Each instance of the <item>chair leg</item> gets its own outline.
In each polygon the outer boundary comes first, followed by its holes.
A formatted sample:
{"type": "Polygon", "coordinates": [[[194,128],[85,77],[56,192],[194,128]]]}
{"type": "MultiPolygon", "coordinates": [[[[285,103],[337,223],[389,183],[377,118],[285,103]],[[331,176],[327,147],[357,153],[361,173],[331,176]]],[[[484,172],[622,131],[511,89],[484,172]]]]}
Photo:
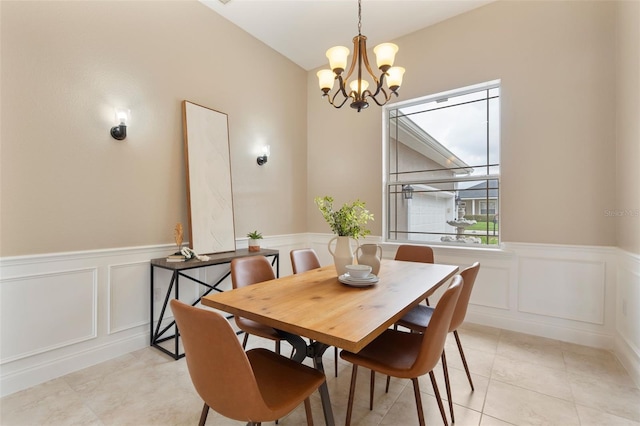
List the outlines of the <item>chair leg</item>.
{"type": "Polygon", "coordinates": [[[304,402],[305,411],[307,420],[307,425],[309,426],[313,426],[313,419],[311,407],[310,400],[309,398],[306,398],[304,402]]]}
{"type": "Polygon", "coordinates": [[[451,416],[451,423],[455,423],[453,404],[452,397],[450,382],[446,357],[444,349],[441,356],[443,371],[445,381],[446,389],[450,412],[451,416]]]}
{"type": "Polygon", "coordinates": [[[425,421],[423,411],[422,403],[420,394],[418,378],[412,378],[413,385],[416,404],[417,411],[418,415],[419,424],[420,426],[424,426],[425,425],[425,421]]]}
{"type": "Polygon", "coordinates": [[[467,377],[471,387],[472,391],[475,391],[474,387],[470,373],[462,347],[457,330],[454,330],[453,334],[454,334],[459,351],[467,377]]]}
{"type": "Polygon", "coordinates": [[[245,349],[246,349],[247,342],[248,340],[249,334],[245,332],[245,336],[244,337],[242,346],[244,350],[245,349]]]}
{"type": "Polygon", "coordinates": [[[349,395],[348,400],[348,404],[345,423],[345,426],[350,426],[350,423],[352,414],[353,402],[354,398],[355,388],[357,377],[357,372],[358,366],[355,364],[353,364],[349,395]]]}
{"type": "Polygon", "coordinates": [[[201,415],[199,422],[199,426],[203,426],[205,425],[209,409],[209,407],[205,402],[202,410],[201,415]]]}
{"type": "Polygon", "coordinates": [[[426,306],[430,306],[429,300],[427,297],[425,300],[426,306]]]}
{"type": "Polygon", "coordinates": [[[277,354],[280,354],[281,352],[281,342],[278,340],[276,340],[275,343],[275,350],[277,354]]]}
{"type": "Polygon", "coordinates": [[[390,376],[387,376],[386,382],[385,393],[388,393],[390,385],[390,376]]]}
{"type": "Polygon", "coordinates": [[[429,373],[432,385],[438,404],[441,415],[445,426],[448,426],[448,423],[446,415],[440,394],[438,388],[433,370],[429,372],[429,373]]]}
{"type": "Polygon", "coordinates": [[[338,377],[338,348],[336,347],[334,347],[334,373],[335,377],[338,377]]]}
{"type": "Polygon", "coordinates": [[[375,388],[375,371],[371,369],[370,382],[370,410],[373,410],[373,403],[375,388]]]}

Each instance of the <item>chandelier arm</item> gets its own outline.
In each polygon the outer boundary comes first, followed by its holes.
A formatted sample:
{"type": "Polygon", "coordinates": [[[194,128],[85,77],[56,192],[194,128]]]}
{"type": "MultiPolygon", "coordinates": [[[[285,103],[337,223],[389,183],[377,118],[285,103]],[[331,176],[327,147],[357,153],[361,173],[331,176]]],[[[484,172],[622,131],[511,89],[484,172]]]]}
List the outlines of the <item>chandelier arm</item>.
{"type": "Polygon", "coordinates": [[[360,49],[359,48],[359,42],[360,36],[357,36],[353,38],[354,51],[349,69],[344,78],[344,83],[341,82],[341,86],[345,86],[346,82],[351,76],[352,75],[356,65],[357,59],[359,56],[360,49]]]}
{"type": "Polygon", "coordinates": [[[328,100],[331,105],[335,108],[337,109],[342,107],[346,102],[349,98],[350,97],[345,97],[343,98],[341,103],[338,103],[340,104],[334,102],[336,97],[340,92],[336,92],[332,98],[328,96],[328,100]]]}
{"type": "Polygon", "coordinates": [[[338,81],[339,88],[334,94],[330,102],[334,107],[339,108],[343,106],[350,97],[349,96],[346,92],[345,89],[345,81],[342,77],[341,75],[337,77],[338,81]],[[335,101],[335,100],[338,94],[342,93],[343,98],[342,102],[337,107],[335,101]]]}
{"type": "MultiPolygon", "coordinates": [[[[385,73],[382,73],[380,80],[376,80],[376,89],[374,93],[370,92],[370,96],[375,99],[375,98],[379,93],[381,91],[386,95],[386,93],[383,87],[385,73]]],[[[378,103],[377,100],[376,103],[378,103]]]]}
{"type": "Polygon", "coordinates": [[[382,106],[386,104],[391,98],[392,95],[398,96],[399,95],[395,92],[388,92],[383,88],[378,92],[382,92],[384,94],[385,98],[384,102],[380,103],[375,96],[375,95],[370,96],[378,106],[382,106]]]}
{"type": "Polygon", "coordinates": [[[327,96],[328,100],[330,104],[336,108],[341,108],[346,102],[349,98],[344,88],[344,81],[341,75],[337,77],[338,80],[339,88],[331,97],[328,93],[327,96]],[[343,96],[343,101],[339,104],[335,102],[335,101],[337,97],[341,92],[343,96]]]}
{"type": "Polygon", "coordinates": [[[366,47],[366,39],[365,37],[364,44],[362,47],[363,55],[363,60],[367,71],[374,81],[374,82],[378,87],[380,84],[380,82],[373,71],[370,65],[368,58],[366,47]]]}

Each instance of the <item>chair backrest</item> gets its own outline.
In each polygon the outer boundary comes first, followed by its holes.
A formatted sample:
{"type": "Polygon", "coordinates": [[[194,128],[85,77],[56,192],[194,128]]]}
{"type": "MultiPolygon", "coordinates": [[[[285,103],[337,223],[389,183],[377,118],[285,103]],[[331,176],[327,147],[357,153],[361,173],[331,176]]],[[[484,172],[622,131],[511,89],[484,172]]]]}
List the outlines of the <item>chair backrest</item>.
{"type": "Polygon", "coordinates": [[[314,250],[310,248],[305,248],[303,249],[298,249],[290,251],[290,256],[292,268],[294,274],[305,272],[309,270],[319,268],[321,267],[319,258],[314,250]]]}
{"type": "Polygon", "coordinates": [[[425,374],[433,369],[440,359],[449,330],[450,323],[463,285],[463,279],[460,275],[456,275],[453,279],[451,284],[442,296],[435,307],[428,325],[423,335],[422,346],[419,354],[411,370],[417,376],[425,374]]]}
{"type": "Polygon", "coordinates": [[[395,260],[416,262],[429,263],[434,263],[434,257],[433,250],[430,246],[406,245],[400,245],[397,250],[395,260]]]}
{"type": "Polygon", "coordinates": [[[275,279],[275,275],[272,267],[268,260],[265,256],[257,255],[259,256],[253,256],[233,259],[231,263],[231,273],[232,285],[234,289],[244,287],[252,284],[275,279]]]}
{"type": "Polygon", "coordinates": [[[460,274],[463,278],[464,282],[454,313],[451,323],[449,331],[454,331],[462,324],[465,318],[473,286],[480,268],[480,263],[476,261],[473,265],[463,270],[460,274]]]}
{"type": "Polygon", "coordinates": [[[203,401],[215,411],[229,418],[245,421],[252,418],[258,418],[258,414],[270,411],[261,394],[250,363],[233,329],[224,317],[215,312],[193,307],[174,299],[170,303],[184,346],[189,373],[194,386],[203,401]]]}

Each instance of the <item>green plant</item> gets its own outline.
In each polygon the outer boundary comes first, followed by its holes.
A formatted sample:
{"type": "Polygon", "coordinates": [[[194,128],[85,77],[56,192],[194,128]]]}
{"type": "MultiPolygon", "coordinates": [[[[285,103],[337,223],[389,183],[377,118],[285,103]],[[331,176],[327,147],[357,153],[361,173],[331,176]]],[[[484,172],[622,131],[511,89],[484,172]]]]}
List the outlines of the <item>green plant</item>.
{"type": "Polygon", "coordinates": [[[373,214],[368,211],[363,201],[357,200],[351,203],[346,203],[337,211],[333,209],[333,198],[328,196],[323,197],[317,197],[313,200],[317,206],[334,233],[340,236],[349,236],[358,239],[371,233],[365,226],[369,220],[374,220],[373,214]]]}
{"type": "Polygon", "coordinates": [[[247,235],[248,238],[256,240],[261,239],[263,238],[262,234],[255,230],[256,231],[249,232],[247,235]]]}

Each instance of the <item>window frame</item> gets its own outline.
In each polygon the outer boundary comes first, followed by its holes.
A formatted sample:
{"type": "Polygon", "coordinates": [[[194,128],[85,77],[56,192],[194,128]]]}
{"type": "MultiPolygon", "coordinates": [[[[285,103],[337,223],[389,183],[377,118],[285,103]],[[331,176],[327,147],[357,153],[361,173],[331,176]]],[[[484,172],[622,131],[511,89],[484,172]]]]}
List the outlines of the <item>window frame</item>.
{"type": "MultiPolygon", "coordinates": [[[[491,180],[497,181],[498,199],[489,201],[495,204],[498,217],[498,225],[502,215],[501,172],[489,174],[462,176],[454,178],[440,178],[424,179],[413,181],[390,181],[390,111],[422,103],[428,103],[451,97],[463,96],[472,93],[496,88],[500,89],[499,97],[502,98],[502,87],[500,79],[490,81],[450,90],[382,106],[382,225],[382,241],[388,243],[403,243],[420,244],[456,248],[460,247],[483,250],[498,250],[503,248],[502,236],[499,232],[497,244],[470,244],[440,241],[418,241],[406,239],[390,239],[390,233],[402,233],[402,231],[389,229],[390,203],[391,188],[400,185],[428,185],[446,182],[486,181],[488,187],[491,180]]],[[[497,166],[501,166],[502,140],[502,106],[501,99],[498,114],[500,118],[499,141],[497,156],[497,166]]],[[[490,168],[490,163],[482,167],[490,168]]],[[[487,193],[492,188],[487,188],[487,193]]]]}

